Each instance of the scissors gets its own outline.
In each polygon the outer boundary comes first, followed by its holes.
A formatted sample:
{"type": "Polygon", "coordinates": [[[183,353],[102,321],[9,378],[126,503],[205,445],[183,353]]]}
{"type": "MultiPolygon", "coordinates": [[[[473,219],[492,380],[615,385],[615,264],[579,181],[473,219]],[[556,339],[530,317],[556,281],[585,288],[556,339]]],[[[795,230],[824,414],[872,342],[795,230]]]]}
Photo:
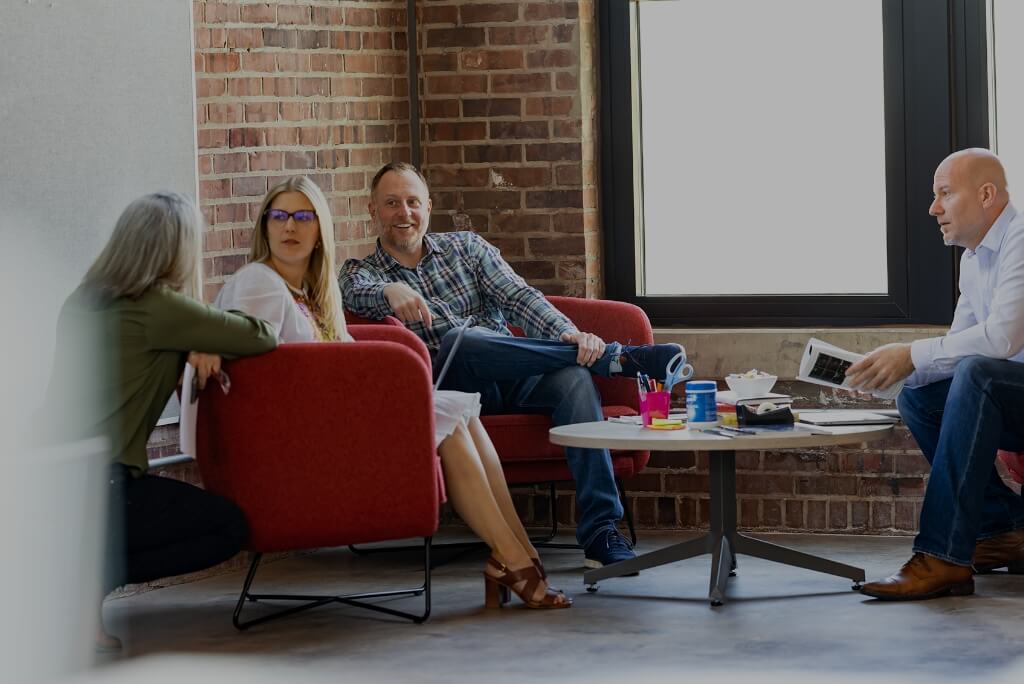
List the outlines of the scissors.
{"type": "Polygon", "coordinates": [[[686,362],[686,355],[684,349],[671,358],[666,366],[666,372],[664,386],[664,391],[671,392],[673,386],[679,382],[690,379],[694,373],[694,367],[686,362]]]}

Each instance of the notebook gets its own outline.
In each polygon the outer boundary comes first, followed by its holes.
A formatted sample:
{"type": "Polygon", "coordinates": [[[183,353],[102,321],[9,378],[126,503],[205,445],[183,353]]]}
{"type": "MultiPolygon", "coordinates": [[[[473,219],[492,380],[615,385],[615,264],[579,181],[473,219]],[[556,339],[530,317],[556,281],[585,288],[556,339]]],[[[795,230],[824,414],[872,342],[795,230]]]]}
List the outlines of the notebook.
{"type": "Polygon", "coordinates": [[[434,386],[434,391],[438,390],[451,364],[460,345],[466,331],[471,324],[472,318],[465,321],[457,330],[457,335],[446,357],[442,367],[437,376],[434,386]]]}
{"type": "Polygon", "coordinates": [[[866,410],[798,410],[799,422],[828,426],[855,425],[887,425],[899,422],[898,418],[866,410]]]}

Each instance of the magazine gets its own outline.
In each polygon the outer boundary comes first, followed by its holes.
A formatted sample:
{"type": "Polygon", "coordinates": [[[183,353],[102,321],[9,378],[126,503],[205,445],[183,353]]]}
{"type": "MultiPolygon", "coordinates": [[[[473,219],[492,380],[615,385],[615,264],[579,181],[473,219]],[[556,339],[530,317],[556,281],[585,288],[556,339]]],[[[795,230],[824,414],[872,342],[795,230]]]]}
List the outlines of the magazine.
{"type": "MultiPolygon", "coordinates": [[[[801,359],[799,371],[796,379],[829,387],[853,390],[844,372],[854,363],[862,359],[865,355],[845,350],[812,337],[808,342],[801,359]]],[[[903,387],[903,380],[888,387],[870,392],[875,397],[888,400],[894,399],[903,387]]]]}

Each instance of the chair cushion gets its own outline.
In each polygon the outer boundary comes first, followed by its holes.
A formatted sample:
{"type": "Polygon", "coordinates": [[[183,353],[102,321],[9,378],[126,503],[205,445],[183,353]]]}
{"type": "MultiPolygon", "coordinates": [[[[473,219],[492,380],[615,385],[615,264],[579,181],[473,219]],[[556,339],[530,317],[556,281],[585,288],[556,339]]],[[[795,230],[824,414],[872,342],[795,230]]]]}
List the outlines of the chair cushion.
{"type": "Polygon", "coordinates": [[[1018,483],[1024,484],[1024,452],[1012,452],[1000,450],[998,453],[999,458],[1007,468],[1013,480],[1018,483]]]}

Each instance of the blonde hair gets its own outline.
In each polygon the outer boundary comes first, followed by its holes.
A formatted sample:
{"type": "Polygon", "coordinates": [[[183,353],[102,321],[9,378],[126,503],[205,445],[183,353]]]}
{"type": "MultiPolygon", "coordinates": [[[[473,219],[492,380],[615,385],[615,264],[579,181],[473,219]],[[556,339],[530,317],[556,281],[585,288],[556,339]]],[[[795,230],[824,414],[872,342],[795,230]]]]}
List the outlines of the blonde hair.
{"type": "Polygon", "coordinates": [[[156,286],[164,286],[197,299],[202,295],[202,237],[203,220],[195,204],[186,196],[173,192],[158,192],[136,199],[122,212],[106,245],[83,278],[83,284],[100,296],[115,299],[123,297],[138,298],[156,286]]]}
{"type": "Polygon", "coordinates": [[[249,256],[249,262],[268,262],[271,254],[267,232],[267,221],[266,212],[275,198],[285,192],[301,192],[313,206],[318,219],[320,236],[319,249],[315,249],[311,256],[304,280],[310,291],[310,298],[324,320],[330,327],[333,338],[344,340],[349,339],[344,319],[342,300],[336,272],[335,248],[333,220],[327,200],[320,188],[306,176],[298,176],[283,181],[269,190],[260,207],[254,226],[249,256]]]}

